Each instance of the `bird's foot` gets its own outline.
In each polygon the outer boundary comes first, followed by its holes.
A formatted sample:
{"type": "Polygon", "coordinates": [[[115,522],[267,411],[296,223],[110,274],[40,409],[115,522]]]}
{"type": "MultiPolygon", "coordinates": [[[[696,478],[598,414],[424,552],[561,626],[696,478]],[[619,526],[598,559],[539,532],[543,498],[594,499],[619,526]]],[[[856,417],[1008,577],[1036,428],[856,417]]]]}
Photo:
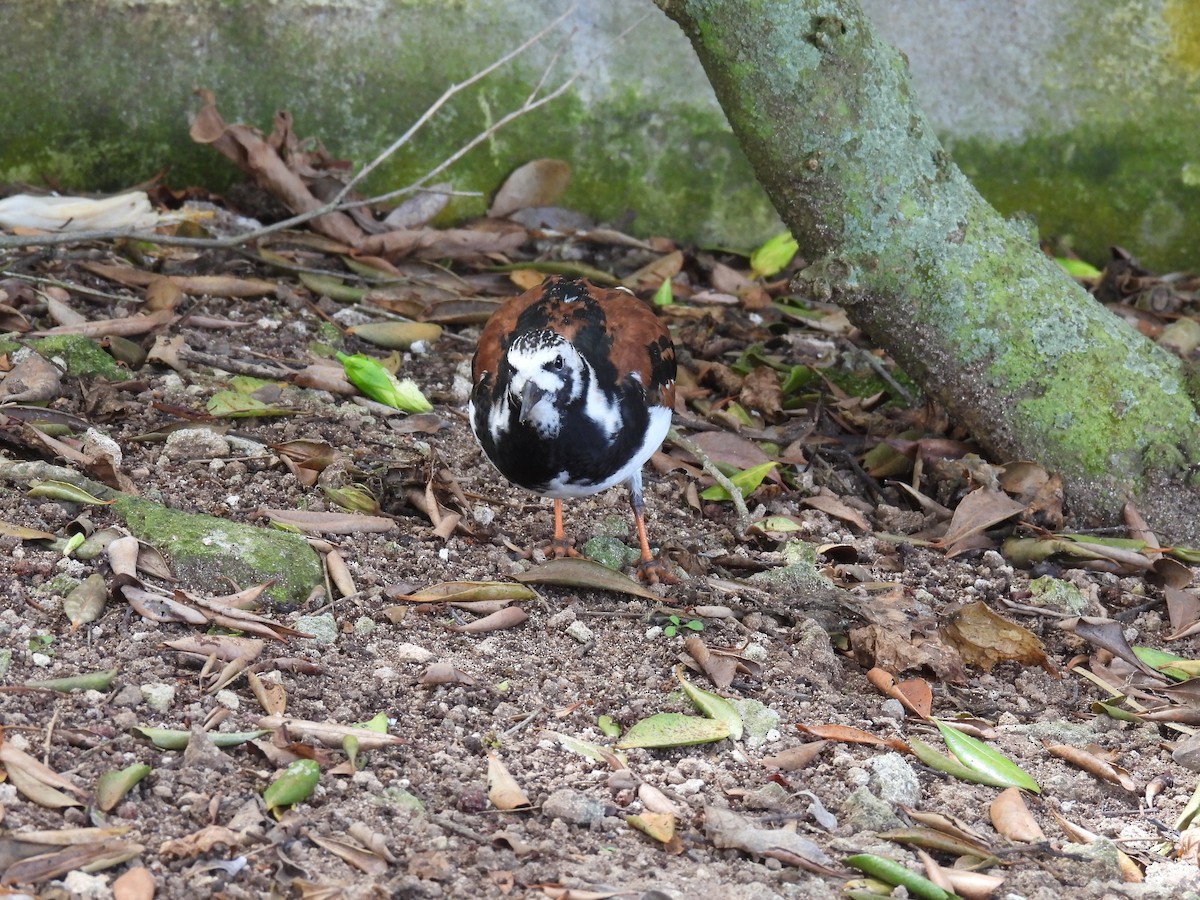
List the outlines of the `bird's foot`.
{"type": "Polygon", "coordinates": [[[655,557],[642,561],[637,567],[637,575],[640,580],[648,584],[675,584],[679,582],[679,578],[672,572],[670,565],[660,558],[655,557]]]}
{"type": "Polygon", "coordinates": [[[581,557],[581,552],[575,548],[575,538],[565,536],[556,536],[543,545],[542,549],[547,559],[559,559],[581,557]]]}

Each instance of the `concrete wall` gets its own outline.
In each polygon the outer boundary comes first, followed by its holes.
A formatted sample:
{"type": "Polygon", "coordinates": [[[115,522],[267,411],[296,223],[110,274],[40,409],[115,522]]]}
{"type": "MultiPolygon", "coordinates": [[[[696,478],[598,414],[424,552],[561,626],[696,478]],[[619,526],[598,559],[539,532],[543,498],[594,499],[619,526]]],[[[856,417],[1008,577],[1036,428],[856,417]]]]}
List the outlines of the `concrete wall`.
{"type": "MultiPolygon", "coordinates": [[[[225,187],[235,178],[232,166],[187,138],[188,117],[199,105],[192,88],[211,88],[225,117],[269,129],[275,109],[291,110],[299,134],[319,137],[332,154],[362,163],[401,133],[442,90],[513,47],[568,7],[564,0],[274,0],[0,0],[0,33],[7,35],[0,70],[0,182],[34,182],[70,189],[116,190],[164,172],[170,186],[225,187]]],[[[1200,266],[1200,92],[1200,5],[1193,0],[863,0],[882,32],[908,54],[918,93],[959,162],[1002,212],[1033,212],[1046,233],[1066,237],[1086,256],[1101,260],[1107,242],[1119,242],[1158,266],[1200,266]]],[[[581,67],[583,75],[571,94],[511,126],[455,167],[458,187],[490,191],[513,166],[539,155],[568,159],[575,175],[565,203],[640,234],[662,233],[706,243],[751,247],[778,227],[727,127],[685,39],[648,0],[584,0],[548,43],[455,100],[416,143],[379,172],[372,189],[400,187],[523,99],[570,28],[576,32],[550,79],[581,67]]],[[[460,200],[453,213],[464,217],[482,210],[484,201],[460,200]]]]}

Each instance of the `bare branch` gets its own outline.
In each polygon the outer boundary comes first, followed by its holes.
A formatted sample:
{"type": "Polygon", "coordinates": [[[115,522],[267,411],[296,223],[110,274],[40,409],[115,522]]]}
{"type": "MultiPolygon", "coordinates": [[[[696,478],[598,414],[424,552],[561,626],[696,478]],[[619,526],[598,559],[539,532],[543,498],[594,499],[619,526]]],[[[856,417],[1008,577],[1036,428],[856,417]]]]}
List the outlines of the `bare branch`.
{"type": "Polygon", "coordinates": [[[162,245],[214,249],[233,248],[294,227],[328,214],[379,203],[420,190],[428,182],[513,121],[560,97],[582,74],[583,68],[578,69],[550,93],[538,97],[555,65],[573,36],[573,31],[554,53],[538,81],[524,103],[484,129],[439,164],[408,186],[370,198],[345,201],[346,197],[362,180],[401,148],[455,96],[526,52],[540,42],[574,12],[574,3],[563,14],[520,45],[463,81],[448,88],[418,119],[405,133],[363,168],[328,202],[283,220],[242,233],[221,238],[200,238],[171,236],[130,228],[63,232],[33,236],[17,235],[0,235],[0,249],[62,245],[101,240],[134,239],[162,245]]]}

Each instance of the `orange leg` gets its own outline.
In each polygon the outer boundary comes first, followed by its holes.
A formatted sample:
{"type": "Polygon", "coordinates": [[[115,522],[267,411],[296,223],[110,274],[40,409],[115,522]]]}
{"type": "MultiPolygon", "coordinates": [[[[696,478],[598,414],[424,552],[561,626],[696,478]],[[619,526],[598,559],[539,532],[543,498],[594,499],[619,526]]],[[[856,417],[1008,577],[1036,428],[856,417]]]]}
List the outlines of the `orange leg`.
{"type": "Polygon", "coordinates": [[[576,557],[580,555],[574,546],[574,539],[566,536],[563,524],[562,505],[562,499],[553,499],[554,519],[554,532],[553,537],[546,549],[546,554],[549,558],[558,559],[569,557],[576,557]]]}
{"type": "Polygon", "coordinates": [[[630,483],[630,503],[634,518],[641,554],[641,559],[637,569],[639,579],[650,584],[673,584],[678,582],[678,578],[673,574],[668,564],[662,560],[654,557],[650,548],[643,513],[644,503],[641,492],[640,473],[630,483]]]}

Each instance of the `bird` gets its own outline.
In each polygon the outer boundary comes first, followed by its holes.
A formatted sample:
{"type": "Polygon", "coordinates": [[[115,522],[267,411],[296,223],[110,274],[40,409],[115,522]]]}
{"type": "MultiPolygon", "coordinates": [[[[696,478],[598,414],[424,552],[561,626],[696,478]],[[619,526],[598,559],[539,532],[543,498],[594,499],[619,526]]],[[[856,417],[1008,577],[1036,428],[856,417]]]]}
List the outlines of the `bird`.
{"type": "Polygon", "coordinates": [[[603,288],[582,277],[553,276],[499,306],[484,326],[472,362],[472,387],[467,413],[475,436],[485,455],[507,480],[532,493],[554,499],[554,535],[547,552],[557,558],[579,555],[563,528],[562,500],[592,495],[623,482],[627,487],[640,548],[639,579],[652,583],[677,581],[666,564],[652,555],[645,525],[641,467],[663,443],[671,424],[675,393],[676,359],[670,333],[651,308],[626,288],[603,288]]]}

